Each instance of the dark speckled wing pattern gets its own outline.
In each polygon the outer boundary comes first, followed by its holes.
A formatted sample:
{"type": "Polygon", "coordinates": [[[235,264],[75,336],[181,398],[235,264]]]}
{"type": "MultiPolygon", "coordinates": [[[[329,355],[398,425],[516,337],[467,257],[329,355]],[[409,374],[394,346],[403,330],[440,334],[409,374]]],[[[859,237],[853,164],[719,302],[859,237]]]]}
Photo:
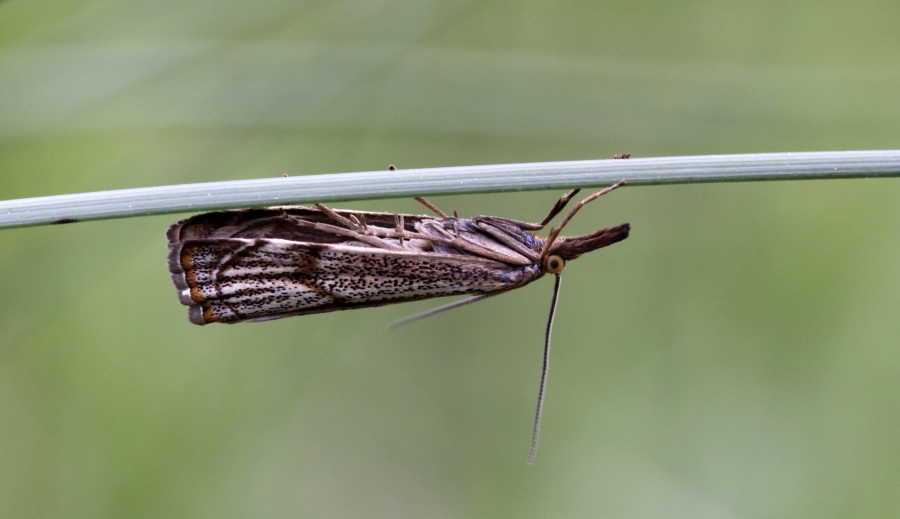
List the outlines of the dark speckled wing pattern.
{"type": "MultiPolygon", "coordinates": [[[[209,212],[174,224],[167,233],[170,243],[169,267],[181,302],[189,307],[189,320],[196,324],[259,321],[301,315],[384,305],[443,296],[497,292],[519,287],[541,276],[539,265],[515,266],[472,255],[416,250],[386,250],[328,235],[316,236],[315,231],[292,224],[284,216],[284,209],[209,212]]],[[[289,212],[306,220],[324,219],[314,208],[291,208],[289,212]]],[[[429,217],[405,216],[409,228],[429,217]]],[[[371,222],[378,221],[378,213],[364,213],[371,222]]]]}
{"type": "Polygon", "coordinates": [[[625,184],[624,179],[577,202],[543,240],[530,232],[543,229],[580,190],[573,190],[562,196],[539,224],[491,216],[479,216],[469,219],[450,216],[423,198],[416,198],[440,217],[416,215],[335,210],[318,203],[315,208],[296,206],[209,212],[171,224],[166,234],[169,242],[169,267],[181,303],[189,307],[189,319],[194,324],[247,322],[391,304],[452,295],[475,295],[400,321],[405,322],[483,299],[530,283],[547,272],[557,276],[545,334],[542,370],[528,463],[533,463],[536,454],[549,362],[550,337],[558,299],[562,271],[566,262],[586,253],[625,240],[631,231],[628,223],[578,236],[560,236],[561,231],[582,206],[625,184]]]}

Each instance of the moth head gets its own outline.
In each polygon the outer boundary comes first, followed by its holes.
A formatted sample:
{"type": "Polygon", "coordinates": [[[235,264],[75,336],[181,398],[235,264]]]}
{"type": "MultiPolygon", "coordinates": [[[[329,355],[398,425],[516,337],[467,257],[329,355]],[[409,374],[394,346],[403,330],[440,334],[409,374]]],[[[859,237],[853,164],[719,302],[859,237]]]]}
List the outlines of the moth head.
{"type": "Polygon", "coordinates": [[[574,259],[585,253],[622,241],[628,237],[630,229],[630,224],[626,223],[614,227],[601,229],[591,234],[576,236],[561,236],[555,240],[548,251],[543,270],[547,273],[557,273],[561,271],[566,261],[574,259]],[[549,269],[549,263],[552,257],[559,257],[562,261],[559,270],[555,272],[549,269]]]}

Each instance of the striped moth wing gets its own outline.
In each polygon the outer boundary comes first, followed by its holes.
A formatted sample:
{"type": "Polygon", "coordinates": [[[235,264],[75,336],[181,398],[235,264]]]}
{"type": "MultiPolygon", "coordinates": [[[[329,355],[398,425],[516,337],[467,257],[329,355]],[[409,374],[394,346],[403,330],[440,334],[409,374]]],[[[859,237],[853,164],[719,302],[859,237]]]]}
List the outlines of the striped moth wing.
{"type": "Polygon", "coordinates": [[[189,307],[189,320],[195,324],[259,321],[299,315],[375,306],[453,295],[476,295],[400,321],[406,322],[525,285],[549,272],[557,276],[545,335],[542,371],[528,464],[535,460],[548,370],[550,339],[564,264],[583,254],[625,240],[631,231],[628,223],[578,236],[559,236],[562,229],[583,205],[625,184],[624,180],[580,200],[544,240],[526,231],[540,230],[567,205],[578,189],[563,195],[540,224],[487,216],[465,219],[447,215],[425,200],[417,198],[441,217],[333,210],[324,206],[251,209],[205,213],[177,222],[168,228],[169,268],[181,303],[189,307]]]}
{"type": "MultiPolygon", "coordinates": [[[[169,267],[181,303],[189,307],[189,320],[195,324],[259,321],[301,315],[384,305],[443,296],[497,292],[521,286],[541,276],[540,266],[530,261],[509,263],[459,250],[441,242],[433,243],[426,239],[385,240],[392,248],[383,248],[309,225],[336,223],[329,216],[314,208],[293,207],[287,208],[254,209],[205,213],[174,223],[167,232],[170,250],[169,267]]],[[[369,229],[387,231],[395,226],[398,215],[382,213],[334,211],[344,217],[363,215],[369,229]]],[[[504,253],[505,246],[478,230],[471,220],[457,219],[456,229],[462,221],[468,241],[504,253]]],[[[405,230],[420,236],[436,225],[445,225],[444,219],[402,214],[405,230]]]]}

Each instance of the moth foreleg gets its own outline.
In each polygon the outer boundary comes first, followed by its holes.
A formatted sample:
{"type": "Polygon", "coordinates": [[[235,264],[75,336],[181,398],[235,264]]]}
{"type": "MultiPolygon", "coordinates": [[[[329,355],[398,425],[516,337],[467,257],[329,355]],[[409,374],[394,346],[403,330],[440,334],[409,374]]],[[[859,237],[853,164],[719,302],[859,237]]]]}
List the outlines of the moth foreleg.
{"type": "Polygon", "coordinates": [[[540,223],[539,229],[545,226],[557,215],[563,210],[572,198],[580,192],[580,189],[574,189],[560,198],[545,218],[540,223]]]}
{"type": "MultiPolygon", "coordinates": [[[[580,209],[581,207],[603,195],[608,193],[626,184],[626,180],[622,180],[609,187],[595,193],[578,202],[563,219],[557,226],[553,227],[544,243],[541,253],[541,258],[544,259],[553,243],[558,237],[563,228],[580,209]]],[[[571,193],[578,192],[576,190],[571,193]]]]}
{"type": "Polygon", "coordinates": [[[512,219],[496,217],[490,217],[494,219],[500,219],[512,224],[524,230],[535,231],[543,229],[549,222],[565,208],[568,203],[581,189],[574,189],[561,197],[548,214],[541,222],[537,223],[526,222],[512,219]]]}
{"type": "Polygon", "coordinates": [[[477,220],[476,223],[480,228],[513,250],[526,257],[535,261],[539,260],[539,255],[516,239],[491,223],[489,220],[477,220]]]}
{"type": "Polygon", "coordinates": [[[463,238],[458,238],[438,224],[434,222],[428,222],[425,224],[443,236],[441,240],[445,243],[462,251],[466,251],[475,255],[512,265],[521,266],[529,265],[532,262],[526,258],[519,255],[514,256],[484,247],[463,238]]]}

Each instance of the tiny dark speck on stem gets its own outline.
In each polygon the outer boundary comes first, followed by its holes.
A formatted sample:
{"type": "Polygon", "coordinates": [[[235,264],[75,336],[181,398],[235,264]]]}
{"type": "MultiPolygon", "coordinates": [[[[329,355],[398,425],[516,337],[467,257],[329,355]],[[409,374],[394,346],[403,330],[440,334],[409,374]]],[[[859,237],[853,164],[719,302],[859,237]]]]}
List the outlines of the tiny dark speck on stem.
{"type": "Polygon", "coordinates": [[[77,223],[78,221],[77,219],[71,218],[65,218],[54,221],[53,224],[66,224],[77,223]]]}

